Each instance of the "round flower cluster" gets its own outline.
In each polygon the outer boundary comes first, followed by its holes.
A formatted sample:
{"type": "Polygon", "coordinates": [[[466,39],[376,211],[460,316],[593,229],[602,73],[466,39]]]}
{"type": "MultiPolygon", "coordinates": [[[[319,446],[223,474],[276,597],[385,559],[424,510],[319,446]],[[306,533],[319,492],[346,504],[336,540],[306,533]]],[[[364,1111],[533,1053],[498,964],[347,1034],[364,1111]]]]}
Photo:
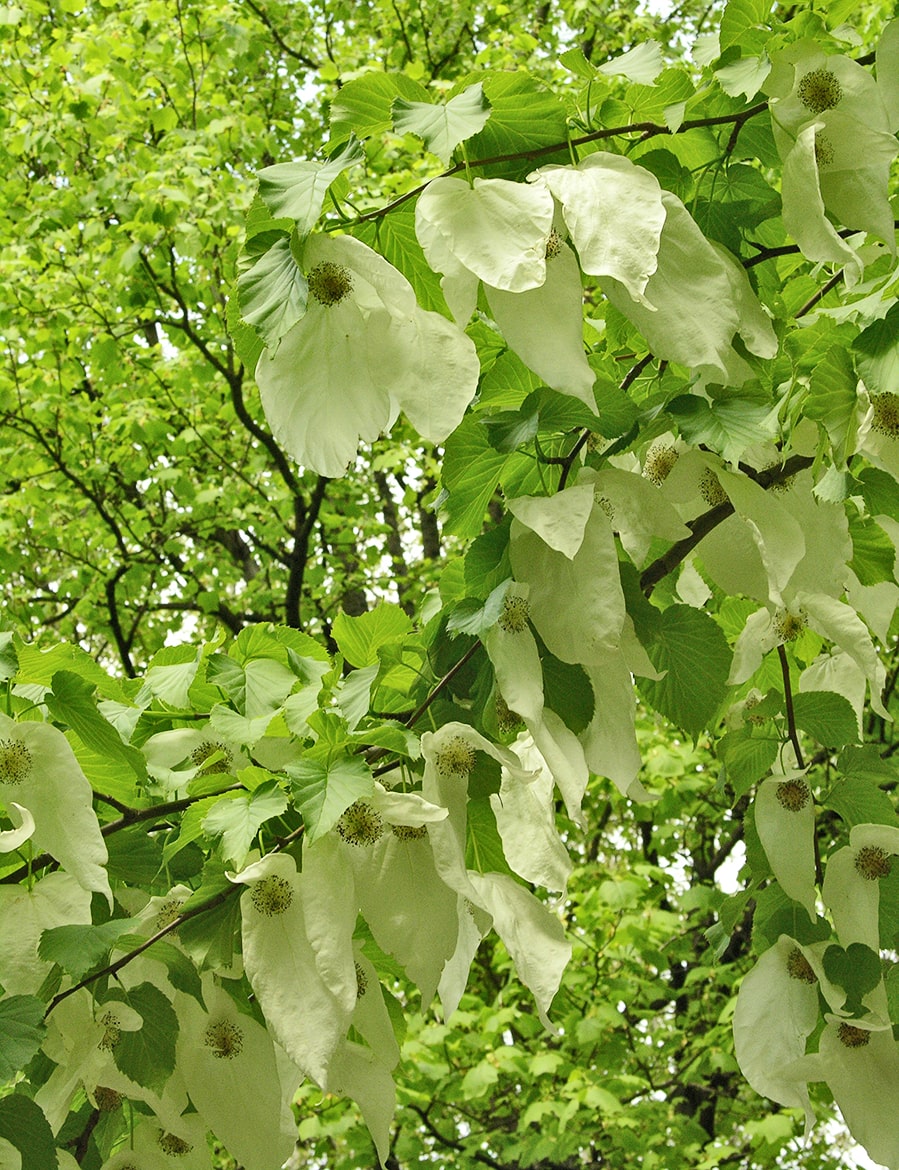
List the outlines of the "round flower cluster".
{"type": "Polygon", "coordinates": [[[175,1135],[160,1129],[158,1134],[157,1143],[163,1152],[169,1156],[184,1156],[192,1151],[193,1145],[175,1135]]]}
{"type": "Polygon", "coordinates": [[[652,446],[647,452],[644,460],[643,471],[643,476],[656,486],[661,486],[677,462],[680,455],[674,446],[667,444],[660,444],[652,446]]]}
{"type": "Polygon", "coordinates": [[[779,609],[775,615],[774,620],[774,628],[780,643],[795,641],[807,627],[807,616],[801,608],[795,613],[787,609],[779,609]]]}
{"type": "Polygon", "coordinates": [[[270,875],[255,883],[251,897],[252,904],[258,913],[271,917],[279,915],[287,911],[293,900],[293,890],[289,881],[276,875],[270,875]]]}
{"type": "Polygon", "coordinates": [[[367,801],[357,800],[343,812],[337,822],[336,829],[339,836],[347,843],[354,846],[370,846],[379,840],[384,832],[382,818],[376,809],[367,801]]]}
{"type": "Polygon", "coordinates": [[[712,507],[728,502],[729,498],[721,485],[717,475],[711,468],[706,468],[700,477],[699,484],[699,492],[706,503],[712,507]]]}
{"type": "Polygon", "coordinates": [[[856,870],[864,879],[874,881],[889,876],[892,866],[892,858],[886,850],[879,846],[867,845],[860,848],[855,860],[856,870]]]}
{"type": "Polygon", "coordinates": [[[841,1022],[838,1027],[838,1037],[840,1041],[845,1047],[852,1048],[856,1048],[863,1047],[869,1044],[871,1038],[871,1034],[868,1030],[859,1028],[845,1022],[841,1022]]]}
{"type": "Polygon", "coordinates": [[[873,416],[872,427],[874,431],[891,439],[899,439],[899,395],[891,391],[872,395],[873,416]]]}
{"type": "Polygon", "coordinates": [[[211,1051],[214,1058],[231,1060],[239,1055],[243,1047],[243,1032],[236,1024],[227,1020],[219,1020],[209,1024],[205,1030],[204,1043],[211,1051]]]}
{"type": "Polygon", "coordinates": [[[814,149],[816,163],[819,168],[824,168],[831,165],[835,159],[835,151],[834,146],[830,138],[822,133],[816,134],[814,149]]]}
{"type": "Polygon", "coordinates": [[[309,294],[322,305],[329,307],[338,304],[351,294],[353,285],[352,278],[348,269],[342,265],[329,261],[323,261],[311,269],[307,277],[309,294]]]}
{"type": "Polygon", "coordinates": [[[111,1012],[107,1012],[99,1021],[104,1028],[104,1032],[97,1045],[100,1050],[110,1052],[115,1048],[119,1041],[121,1033],[119,1019],[111,1012]]]}
{"type": "Polygon", "coordinates": [[[366,993],[368,986],[368,978],[364,970],[357,961],[354,965],[356,977],[356,985],[357,999],[363,997],[366,993]]]}
{"type": "Polygon", "coordinates": [[[510,733],[522,727],[524,722],[517,713],[510,709],[506,701],[500,693],[495,696],[495,713],[498,731],[503,734],[510,733]]]}
{"type": "Polygon", "coordinates": [[[497,622],[500,628],[507,633],[514,634],[523,632],[527,627],[529,615],[529,605],[526,598],[512,593],[504,598],[502,610],[497,622]]]}
{"type": "Polygon", "coordinates": [[[563,242],[561,237],[554,227],[550,232],[546,242],[545,253],[545,259],[551,260],[557,257],[562,251],[563,242]]]}
{"type": "Polygon", "coordinates": [[[159,908],[154,921],[154,926],[156,933],[168,926],[178,918],[185,899],[172,898],[165,901],[159,908]]]}
{"type": "Polygon", "coordinates": [[[467,777],[474,768],[476,760],[475,748],[461,736],[452,736],[436,754],[435,763],[438,773],[443,776],[460,776],[467,777]]]}
{"type": "Polygon", "coordinates": [[[0,741],[0,782],[12,785],[18,785],[29,777],[32,767],[32,754],[22,741],[14,739],[0,741]]]}
{"type": "Polygon", "coordinates": [[[203,775],[229,773],[233,764],[233,753],[223,744],[219,741],[204,741],[190,753],[191,762],[200,770],[198,774],[203,775]],[[204,762],[214,756],[220,756],[214,762],[203,767],[204,762]]]}
{"type": "Polygon", "coordinates": [[[787,958],[787,970],[790,977],[799,981],[809,984],[817,983],[817,978],[809,962],[799,947],[794,947],[787,958]]]}
{"type": "Polygon", "coordinates": [[[122,1094],[112,1088],[104,1086],[97,1086],[94,1091],[94,1099],[97,1109],[102,1113],[111,1113],[116,1111],[121,1105],[123,1098],[122,1094]]]}
{"type": "Polygon", "coordinates": [[[812,114],[819,114],[836,106],[842,98],[843,92],[839,81],[833,71],[823,68],[819,68],[806,73],[800,81],[797,94],[800,101],[812,114]]]}
{"type": "Polygon", "coordinates": [[[776,792],[777,800],[785,810],[792,812],[799,812],[808,805],[810,798],[810,791],[808,785],[803,781],[796,778],[782,782],[778,786],[776,792]]]}
{"type": "Polygon", "coordinates": [[[427,829],[425,825],[418,826],[398,825],[390,824],[391,833],[399,840],[405,842],[419,840],[423,839],[427,837],[427,829]]]}

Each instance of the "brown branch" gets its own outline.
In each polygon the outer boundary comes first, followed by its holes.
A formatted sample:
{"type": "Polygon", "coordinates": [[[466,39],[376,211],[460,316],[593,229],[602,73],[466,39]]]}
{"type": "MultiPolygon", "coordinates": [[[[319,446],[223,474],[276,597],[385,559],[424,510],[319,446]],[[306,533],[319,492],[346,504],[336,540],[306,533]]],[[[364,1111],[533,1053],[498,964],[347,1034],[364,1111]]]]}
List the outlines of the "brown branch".
{"type": "Polygon", "coordinates": [[[780,644],[777,648],[784,683],[786,712],[789,738],[796,756],[797,766],[801,769],[805,768],[797,731],[789,669],[789,665],[784,646],[780,644]]]}

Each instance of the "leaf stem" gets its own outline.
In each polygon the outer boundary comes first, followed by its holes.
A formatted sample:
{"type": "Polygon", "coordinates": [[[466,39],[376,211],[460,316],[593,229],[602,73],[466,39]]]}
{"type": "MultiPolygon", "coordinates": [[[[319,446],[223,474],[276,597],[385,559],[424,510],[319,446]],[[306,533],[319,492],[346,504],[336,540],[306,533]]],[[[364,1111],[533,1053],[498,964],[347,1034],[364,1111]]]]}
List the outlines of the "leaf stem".
{"type": "Polygon", "coordinates": [[[801,769],[805,768],[796,726],[791,683],[790,678],[789,665],[784,645],[781,643],[777,648],[784,685],[786,712],[789,738],[794,750],[798,767],[801,769]]]}

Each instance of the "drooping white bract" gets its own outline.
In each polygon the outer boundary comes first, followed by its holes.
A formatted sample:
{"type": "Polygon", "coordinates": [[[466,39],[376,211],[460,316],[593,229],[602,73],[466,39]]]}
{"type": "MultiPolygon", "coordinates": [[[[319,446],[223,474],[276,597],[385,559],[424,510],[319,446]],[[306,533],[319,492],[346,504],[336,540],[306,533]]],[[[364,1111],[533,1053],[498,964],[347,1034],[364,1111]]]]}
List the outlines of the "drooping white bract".
{"type": "Polygon", "coordinates": [[[632,299],[652,309],[655,303],[645,293],[650,277],[656,272],[663,225],[667,219],[662,190],[654,174],[623,157],[606,152],[599,152],[590,155],[575,166],[545,166],[528,177],[534,184],[544,184],[561,204],[563,217],[577,250],[582,270],[591,275],[613,278],[625,288],[632,299]]]}
{"type": "Polygon", "coordinates": [[[37,953],[42,931],[65,925],[86,925],[91,923],[91,895],[70,873],[57,872],[48,874],[35,883],[30,890],[24,885],[0,884],[0,983],[8,995],[26,994],[35,995],[52,968],[52,964],[41,959],[37,953]]]}
{"type": "Polygon", "coordinates": [[[816,921],[815,860],[815,825],[814,802],[804,771],[795,770],[787,774],[770,777],[759,784],[754,806],[755,826],[775,877],[788,897],[804,906],[812,922],[816,921]]]}
{"type": "Polygon", "coordinates": [[[577,397],[595,411],[594,374],[586,359],[583,341],[583,297],[579,265],[561,233],[553,227],[554,203],[550,192],[540,184],[531,186],[502,179],[475,179],[472,186],[460,179],[444,178],[433,180],[419,198],[416,210],[416,233],[431,267],[443,274],[441,285],[456,322],[464,327],[476,306],[479,285],[482,281],[490,310],[511,349],[552,388],[577,397]]]}
{"type": "Polygon", "coordinates": [[[230,878],[249,887],[241,896],[243,953],[246,972],[272,1033],[297,1066],[320,1085],[327,1084],[330,1061],[346,1033],[355,1000],[354,991],[351,1000],[342,987],[335,992],[321,976],[315,951],[308,937],[304,900],[299,896],[301,877],[291,856],[283,853],[264,857],[230,878]]]}
{"type": "Polygon", "coordinates": [[[879,85],[864,67],[842,54],[827,55],[813,42],[805,39],[774,55],[772,70],[765,87],[771,96],[770,105],[775,142],[784,164],[782,189],[785,226],[809,259],[845,264],[847,284],[854,284],[862,275],[863,261],[857,252],[839,236],[826,217],[825,210],[848,227],[872,233],[895,251],[893,216],[888,197],[888,182],[891,162],[899,150],[879,85]]]}
{"type": "Polygon", "coordinates": [[[193,1104],[205,1124],[247,1170],[267,1170],[285,1163],[296,1142],[296,1127],[288,1099],[283,1094],[272,1037],[256,1020],[237,1009],[233,1000],[207,975],[203,981],[203,996],[206,1012],[193,997],[180,993],[175,996],[174,1004],[178,1017],[177,1065],[193,1104]]]}
{"type": "Polygon", "coordinates": [[[513,878],[493,871],[481,872],[469,869],[466,863],[468,775],[475,763],[475,752],[484,751],[507,769],[513,782],[528,783],[534,775],[524,770],[512,752],[489,741],[464,723],[447,723],[436,732],[423,735],[421,744],[425,765],[422,794],[433,803],[448,809],[448,818],[429,827],[436,867],[443,880],[476,908],[486,912],[510,954],[522,981],[534,994],[539,1017],[547,1028],[552,1028],[547,1013],[572,951],[558,918],[513,878]]]}
{"type": "MultiPolygon", "coordinates": [[[[150,736],[143,746],[149,774],[163,787],[171,791],[182,789],[198,775],[224,774],[233,776],[238,771],[250,765],[250,760],[237,744],[218,738],[212,731],[193,728],[176,728],[150,736]]],[[[222,788],[228,784],[223,781],[222,788]]]]}
{"type": "Polygon", "coordinates": [[[205,1123],[197,1113],[191,1111],[172,1121],[166,1119],[162,1122],[157,1118],[148,1118],[136,1125],[131,1139],[135,1153],[151,1155],[162,1153],[166,1167],[176,1166],[181,1170],[213,1170],[211,1153],[206,1136],[205,1123]]]}
{"type": "Polygon", "coordinates": [[[519,501],[511,529],[510,557],[516,581],[527,583],[530,617],[548,649],[562,661],[584,665],[599,664],[619,644],[626,615],[615,543],[609,519],[602,507],[594,502],[592,484],[583,484],[545,498],[535,498],[524,512],[519,501]]]}
{"type": "Polygon", "coordinates": [[[805,1083],[783,1072],[805,1053],[807,1040],[818,1023],[818,982],[809,955],[810,950],[783,934],[775,944],[763,953],[741,982],[733,1017],[735,1054],[744,1076],[755,1091],[783,1105],[804,1109],[808,1128],[815,1120],[805,1083]]]}
{"type": "Polygon", "coordinates": [[[546,247],[553,223],[553,199],[547,190],[502,179],[475,179],[473,185],[457,178],[438,178],[429,183],[416,204],[416,233],[431,268],[443,274],[442,286],[450,309],[458,323],[464,327],[475,308],[479,280],[492,287],[517,294],[541,286],[546,278],[546,247]]]}
{"type": "Polygon", "coordinates": [[[873,1160],[891,1170],[899,1170],[899,1128],[895,1123],[895,1103],[899,1096],[899,1047],[893,1037],[891,1025],[887,1022],[867,1018],[847,1020],[828,1013],[825,1017],[828,1021],[819,1039],[818,1052],[801,1057],[789,1069],[789,1075],[799,1080],[826,1082],[852,1136],[862,1145],[873,1160]]]}
{"type": "Polygon", "coordinates": [[[93,807],[91,787],[63,733],[51,724],[31,721],[16,722],[0,713],[0,801],[8,805],[14,801],[21,802],[34,818],[35,826],[31,839],[36,850],[46,850],[87,890],[102,893],[112,906],[112,895],[105,867],[108,854],[93,807]]]}
{"type": "Polygon", "coordinates": [[[598,472],[584,467],[578,478],[578,484],[589,483],[593,485],[595,501],[606,511],[623,547],[635,565],[640,568],[646,561],[653,539],[658,538],[673,542],[689,536],[690,532],[669,501],[654,485],[637,473],[608,465],[598,472]]]}
{"type": "Polygon", "coordinates": [[[267,419],[277,439],[298,463],[328,477],[340,477],[355,455],[359,440],[370,442],[390,427],[401,409],[422,436],[435,443],[443,440],[456,428],[476,390],[479,366],[473,342],[442,316],[419,308],[410,282],[382,257],[353,237],[311,236],[305,244],[304,257],[310,293],[306,314],[283,338],[277,352],[264,351],[257,364],[256,377],[267,419]]]}
{"type": "Polygon", "coordinates": [[[9,808],[9,816],[15,827],[10,830],[0,832],[0,852],[11,852],[16,850],[33,835],[35,828],[34,819],[28,809],[14,801],[10,801],[9,808]],[[16,828],[15,821],[20,822],[16,828]]]}
{"type": "Polygon", "coordinates": [[[681,201],[669,191],[661,192],[666,213],[655,271],[646,283],[644,302],[637,302],[623,283],[612,277],[602,277],[599,282],[605,295],[642,333],[655,357],[684,365],[700,374],[706,381],[737,387],[753,375],[750,367],[732,346],[738,334],[749,351],[761,357],[772,358],[779,348],[772,324],[754,293],[745,272],[729,252],[707,240],[681,201]]]}
{"type": "Polygon", "coordinates": [[[564,891],[572,869],[571,858],[559,835],[555,810],[554,775],[530,734],[519,735],[512,747],[526,769],[536,772],[535,777],[527,783],[520,783],[506,771],[502,771],[500,791],[491,795],[490,800],[507,861],[511,869],[529,883],[554,891],[564,891]]]}
{"type": "Polygon", "coordinates": [[[887,825],[859,824],[850,829],[849,845],[837,850],[827,859],[822,890],[822,896],[831,913],[841,946],[847,947],[854,943],[861,943],[880,952],[879,913],[880,894],[879,879],[888,875],[895,855],[899,854],[899,828],[887,825]]]}

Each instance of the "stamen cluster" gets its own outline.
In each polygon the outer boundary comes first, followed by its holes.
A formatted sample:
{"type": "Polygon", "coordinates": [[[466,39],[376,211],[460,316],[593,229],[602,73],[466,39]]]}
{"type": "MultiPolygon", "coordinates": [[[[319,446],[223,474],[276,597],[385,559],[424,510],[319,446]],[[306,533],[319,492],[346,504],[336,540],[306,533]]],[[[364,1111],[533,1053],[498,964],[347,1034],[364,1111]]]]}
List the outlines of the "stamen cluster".
{"type": "Polygon", "coordinates": [[[307,276],[309,293],[313,298],[326,307],[331,307],[341,302],[351,293],[353,285],[349,270],[343,266],[330,261],[323,261],[311,269],[307,276]]]}
{"type": "Polygon", "coordinates": [[[711,468],[706,468],[700,477],[699,484],[699,492],[706,503],[713,507],[728,502],[729,497],[721,485],[717,475],[711,468]]]}
{"type": "Polygon", "coordinates": [[[192,763],[200,769],[198,775],[229,773],[233,764],[233,752],[219,741],[205,741],[191,752],[190,757],[192,763]],[[204,762],[214,756],[220,756],[213,762],[203,767],[204,762]]]}
{"type": "Polygon", "coordinates": [[[254,885],[251,897],[252,904],[258,913],[271,917],[279,915],[287,911],[293,900],[293,890],[289,881],[276,875],[269,875],[259,881],[254,885]]]}
{"type": "Polygon", "coordinates": [[[806,73],[800,81],[797,92],[799,99],[812,114],[819,114],[834,107],[842,100],[843,92],[839,80],[830,69],[820,68],[806,73]]]}
{"type": "Polygon", "coordinates": [[[393,834],[398,840],[406,842],[423,839],[427,837],[427,829],[425,825],[418,826],[398,825],[391,824],[390,829],[393,834]]]}
{"type": "Polygon", "coordinates": [[[775,794],[778,801],[785,810],[792,812],[798,812],[805,808],[809,802],[811,794],[808,785],[802,780],[794,778],[783,782],[778,785],[775,794]]]}
{"type": "Polygon", "coordinates": [[[16,739],[0,740],[0,783],[12,785],[18,785],[29,777],[32,767],[32,757],[31,753],[24,743],[16,739]]]}
{"type": "Polygon", "coordinates": [[[376,809],[367,801],[359,800],[350,805],[341,815],[336,826],[337,833],[347,843],[354,846],[371,846],[380,839],[384,831],[382,818],[376,809]]]}
{"type": "Polygon", "coordinates": [[[239,1026],[228,1020],[219,1020],[209,1024],[205,1031],[204,1042],[215,1058],[231,1060],[239,1055],[243,1047],[243,1033],[239,1026]]]}
{"type": "Polygon", "coordinates": [[[193,1148],[192,1144],[175,1135],[160,1129],[157,1140],[157,1143],[164,1153],[169,1156],[183,1156],[191,1152],[193,1148]]]}
{"type": "Polygon", "coordinates": [[[878,846],[868,845],[860,848],[855,860],[856,871],[867,880],[874,881],[889,876],[892,866],[892,857],[886,850],[878,846]]]}
{"type": "Polygon", "coordinates": [[[866,1046],[870,1043],[871,1035],[870,1031],[856,1027],[846,1022],[841,1022],[838,1027],[838,1037],[840,1041],[845,1047],[852,1048],[858,1048],[866,1046]]]}
{"type": "Polygon", "coordinates": [[[674,446],[666,444],[660,444],[652,447],[647,451],[644,461],[643,476],[656,486],[660,486],[668,476],[679,458],[679,453],[674,446]]]}
{"type": "Polygon", "coordinates": [[[502,610],[497,622],[500,628],[507,633],[513,634],[523,632],[527,627],[529,615],[529,603],[525,597],[512,593],[504,598],[502,610]]]}
{"type": "Polygon", "coordinates": [[[899,439],[899,395],[891,391],[872,395],[873,417],[872,430],[891,439],[899,439]]]}
{"type": "Polygon", "coordinates": [[[794,947],[787,959],[787,970],[790,977],[799,981],[809,984],[817,983],[817,978],[808,960],[799,947],[794,947]]]}
{"type": "Polygon", "coordinates": [[[476,760],[475,750],[470,743],[460,736],[455,736],[450,738],[436,754],[435,763],[438,773],[444,776],[458,776],[467,777],[474,768],[476,760]]]}

